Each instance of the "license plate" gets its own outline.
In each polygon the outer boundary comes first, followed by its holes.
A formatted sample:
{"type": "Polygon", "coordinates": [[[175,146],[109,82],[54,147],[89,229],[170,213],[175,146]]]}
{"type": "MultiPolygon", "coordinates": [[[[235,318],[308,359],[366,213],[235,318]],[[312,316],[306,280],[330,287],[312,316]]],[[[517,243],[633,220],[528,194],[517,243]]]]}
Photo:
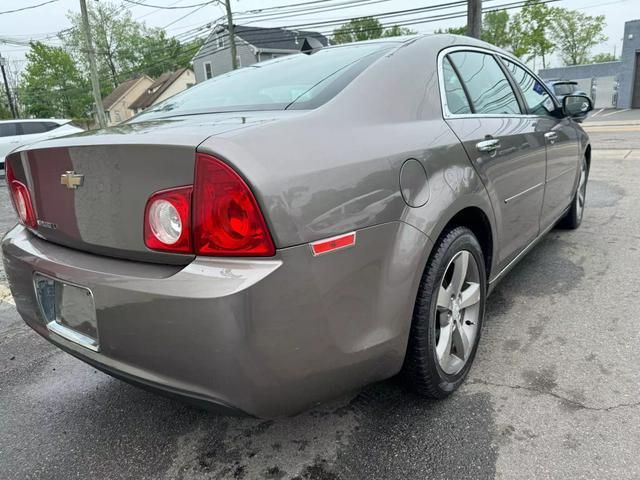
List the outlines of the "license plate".
{"type": "Polygon", "coordinates": [[[91,291],[87,288],[66,283],[36,272],[34,276],[35,291],[42,315],[49,330],[69,340],[94,351],[98,351],[98,333],[94,299],[91,291]]]}

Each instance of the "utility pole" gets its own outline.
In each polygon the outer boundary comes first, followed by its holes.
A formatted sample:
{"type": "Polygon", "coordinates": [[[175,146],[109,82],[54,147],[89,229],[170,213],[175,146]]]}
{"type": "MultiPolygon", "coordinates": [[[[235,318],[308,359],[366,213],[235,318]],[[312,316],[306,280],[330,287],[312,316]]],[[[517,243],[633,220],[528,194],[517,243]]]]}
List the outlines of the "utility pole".
{"type": "Polygon", "coordinates": [[[6,94],[8,102],[13,118],[17,118],[17,115],[14,103],[13,103],[8,83],[5,68],[6,59],[0,55],[0,68],[2,73],[4,84],[6,94]]]}
{"type": "Polygon", "coordinates": [[[482,13],[482,0],[468,0],[467,15],[467,35],[471,37],[479,39],[481,35],[482,13]]]}
{"type": "Polygon", "coordinates": [[[227,22],[227,26],[229,34],[230,48],[232,62],[232,66],[233,70],[238,69],[236,48],[235,39],[235,28],[233,23],[233,19],[231,7],[231,0],[224,0],[226,10],[227,22]]]}
{"type": "Polygon", "coordinates": [[[107,123],[100,91],[99,79],[96,65],[95,52],[90,32],[89,20],[87,11],[86,0],[80,0],[82,23],[85,40],[85,46],[89,59],[90,72],[91,76],[91,81],[98,123],[101,128],[106,128],[107,123]]]}

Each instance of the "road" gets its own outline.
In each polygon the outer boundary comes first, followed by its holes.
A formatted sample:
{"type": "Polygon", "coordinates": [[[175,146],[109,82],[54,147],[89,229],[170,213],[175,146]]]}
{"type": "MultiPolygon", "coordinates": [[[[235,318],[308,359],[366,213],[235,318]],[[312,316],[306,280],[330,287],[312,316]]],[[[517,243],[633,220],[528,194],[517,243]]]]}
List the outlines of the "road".
{"type": "MultiPolygon", "coordinates": [[[[507,276],[490,298],[478,356],[465,385],[446,401],[432,402],[408,393],[396,379],[376,384],[359,393],[292,418],[271,421],[217,416],[136,388],[109,377],[53,348],[21,322],[4,287],[0,303],[0,477],[8,479],[214,479],[425,479],[640,478],[640,336],[638,332],[640,237],[637,206],[640,202],[640,151],[634,150],[639,134],[621,129],[602,132],[588,125],[594,132],[594,150],[585,221],[578,231],[554,230],[507,276]]],[[[0,187],[0,229],[7,230],[13,221],[5,189],[0,187]]]]}

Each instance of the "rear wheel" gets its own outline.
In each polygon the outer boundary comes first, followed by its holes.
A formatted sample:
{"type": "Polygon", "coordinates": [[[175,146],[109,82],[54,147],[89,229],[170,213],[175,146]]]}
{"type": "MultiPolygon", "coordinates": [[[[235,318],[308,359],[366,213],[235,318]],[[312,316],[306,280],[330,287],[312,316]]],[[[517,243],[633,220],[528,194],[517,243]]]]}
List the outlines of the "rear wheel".
{"type": "Polygon", "coordinates": [[[580,176],[577,190],[570,207],[568,211],[563,218],[560,223],[562,227],[570,229],[577,229],[581,224],[583,217],[585,204],[588,175],[588,169],[586,159],[582,158],[580,176]]]}
{"type": "Polygon", "coordinates": [[[482,250],[476,238],[470,230],[464,227],[456,227],[445,234],[437,244],[427,266],[421,282],[414,310],[412,326],[404,368],[404,375],[411,387],[421,394],[433,398],[445,398],[461,384],[468,372],[475,356],[480,335],[484,313],[486,294],[486,273],[482,250]]]}

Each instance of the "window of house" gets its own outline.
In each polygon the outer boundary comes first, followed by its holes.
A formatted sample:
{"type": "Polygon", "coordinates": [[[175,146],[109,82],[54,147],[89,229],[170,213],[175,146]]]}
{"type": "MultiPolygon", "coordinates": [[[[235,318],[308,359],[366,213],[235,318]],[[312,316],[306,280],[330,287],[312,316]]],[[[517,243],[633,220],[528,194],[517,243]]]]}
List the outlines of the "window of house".
{"type": "Polygon", "coordinates": [[[520,108],[512,87],[500,66],[492,55],[474,51],[457,51],[447,55],[461,77],[460,79],[466,88],[473,111],[477,114],[521,114],[520,108]]]}
{"type": "Polygon", "coordinates": [[[220,48],[224,48],[224,37],[222,33],[219,33],[216,38],[217,42],[217,47],[220,48]]]}
{"type": "Polygon", "coordinates": [[[555,105],[549,94],[543,86],[542,83],[537,80],[525,70],[516,64],[504,58],[503,60],[516,83],[518,84],[529,112],[536,115],[548,115],[555,110],[555,105]]]}
{"type": "Polygon", "coordinates": [[[212,71],[212,67],[211,62],[206,62],[205,61],[204,66],[205,79],[211,79],[213,76],[212,71]]]}
{"type": "Polygon", "coordinates": [[[242,63],[240,55],[237,55],[236,58],[236,62],[238,67],[242,67],[242,63]]]}

